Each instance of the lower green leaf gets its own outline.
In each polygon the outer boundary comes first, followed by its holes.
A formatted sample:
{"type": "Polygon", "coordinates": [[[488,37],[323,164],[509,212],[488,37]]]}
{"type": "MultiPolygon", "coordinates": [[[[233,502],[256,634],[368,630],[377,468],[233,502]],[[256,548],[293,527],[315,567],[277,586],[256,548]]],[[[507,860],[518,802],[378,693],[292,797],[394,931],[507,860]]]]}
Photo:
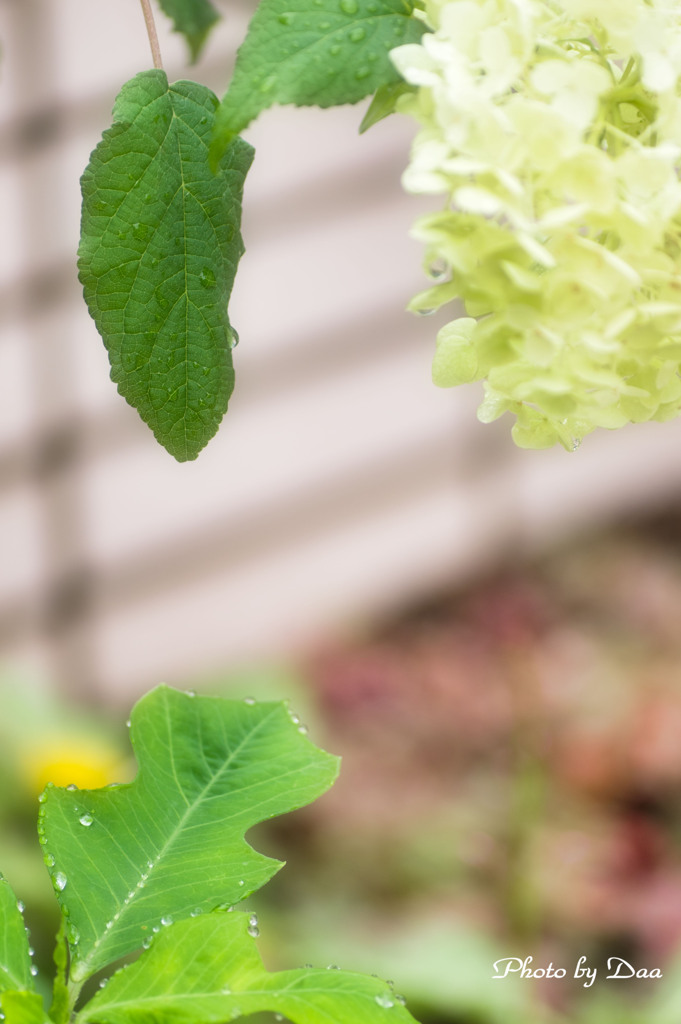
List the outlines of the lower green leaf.
{"type": "Polygon", "coordinates": [[[235,337],[226,309],[243,246],[240,233],[242,187],[254,152],[239,138],[227,149],[213,174],[207,159],[218,100],[207,88],[192,82],[169,83],[163,71],[155,70],[139,74],[123,87],[114,107],[114,122],[98,145],[81,180],[83,199],[79,271],[87,305],[108,350],[112,376],[119,390],[152,429],[158,441],[179,461],[194,459],[217,430],[234,384],[231,350],[235,337]]]}
{"type": "Polygon", "coordinates": [[[21,910],[12,889],[4,877],[0,874],[0,994],[8,990],[34,989],[34,984],[31,969],[28,938],[21,910]]]}
{"type": "Polygon", "coordinates": [[[51,1024],[50,1020],[46,1014],[41,996],[31,991],[5,991],[0,997],[0,1005],[4,1014],[3,1024],[51,1024]]]}
{"type": "Polygon", "coordinates": [[[385,983],[375,978],[337,970],[304,969],[270,973],[265,970],[248,928],[253,929],[246,914],[218,912],[181,922],[161,930],[138,961],[118,972],[76,1018],[79,1024],[162,1024],[218,1024],[257,1012],[268,1011],[282,1014],[297,1024],[415,1024],[402,999],[385,983]]]}

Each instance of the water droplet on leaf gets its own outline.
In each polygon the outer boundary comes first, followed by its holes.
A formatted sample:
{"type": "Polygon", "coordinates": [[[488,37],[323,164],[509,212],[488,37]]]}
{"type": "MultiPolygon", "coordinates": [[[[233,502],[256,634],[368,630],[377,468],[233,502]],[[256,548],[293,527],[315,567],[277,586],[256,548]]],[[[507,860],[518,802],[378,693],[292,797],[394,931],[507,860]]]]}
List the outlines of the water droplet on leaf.
{"type": "Polygon", "coordinates": [[[394,1006],[394,1001],[391,994],[387,993],[375,995],[375,1002],[380,1006],[384,1008],[389,1009],[394,1006]]]}
{"type": "Polygon", "coordinates": [[[340,0],[340,8],[342,12],[350,16],[356,14],[358,10],[358,5],[357,0],[340,0]]]}
{"type": "Polygon", "coordinates": [[[79,821],[82,826],[88,827],[92,825],[94,820],[91,814],[85,813],[79,817],[79,821]]]}
{"type": "Polygon", "coordinates": [[[53,876],[53,882],[56,889],[60,892],[64,890],[67,884],[67,879],[66,875],[62,872],[56,872],[53,876]]]}
{"type": "Polygon", "coordinates": [[[448,275],[448,263],[443,259],[436,259],[429,265],[428,272],[429,276],[435,281],[441,281],[448,275]]]}

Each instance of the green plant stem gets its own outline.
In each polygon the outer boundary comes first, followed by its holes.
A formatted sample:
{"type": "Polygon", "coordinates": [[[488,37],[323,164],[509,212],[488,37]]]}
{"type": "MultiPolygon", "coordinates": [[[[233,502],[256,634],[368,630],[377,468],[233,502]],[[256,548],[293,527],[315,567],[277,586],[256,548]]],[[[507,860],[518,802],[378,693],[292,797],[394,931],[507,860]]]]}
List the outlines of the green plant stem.
{"type": "Polygon", "coordinates": [[[56,1024],[65,1024],[69,1021],[79,995],[81,986],[75,985],[68,978],[68,957],[66,941],[66,922],[62,916],[59,930],[57,935],[54,953],[56,972],[53,989],[53,998],[49,1013],[50,1019],[56,1024]]]}
{"type": "Polygon", "coordinates": [[[154,68],[163,70],[163,66],[161,54],[152,8],[149,0],[140,0],[143,12],[153,60],[154,68]]]}

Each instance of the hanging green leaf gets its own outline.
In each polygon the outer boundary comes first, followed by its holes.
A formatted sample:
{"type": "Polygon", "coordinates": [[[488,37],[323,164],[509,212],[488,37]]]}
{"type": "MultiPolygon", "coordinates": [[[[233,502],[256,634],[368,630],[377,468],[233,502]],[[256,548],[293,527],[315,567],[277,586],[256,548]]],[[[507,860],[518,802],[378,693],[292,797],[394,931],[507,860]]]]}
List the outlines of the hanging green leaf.
{"type": "Polygon", "coordinates": [[[29,944],[22,914],[13,891],[5,878],[0,874],[0,994],[8,990],[30,990],[34,988],[29,951],[29,944]]]}
{"type": "Polygon", "coordinates": [[[174,22],[175,30],[184,35],[189,45],[192,61],[198,58],[210,30],[221,17],[209,0],[159,0],[161,8],[174,22]]]}
{"type": "Polygon", "coordinates": [[[155,69],[138,75],[124,86],[114,106],[114,122],[93,153],[81,181],[83,196],[79,273],[88,307],[108,350],[113,380],[121,393],[149,425],[160,443],[179,461],[193,459],[216,432],[234,384],[231,350],[235,337],[227,316],[227,306],[243,245],[240,233],[241,199],[244,180],[253,156],[252,148],[237,138],[227,149],[213,174],[206,159],[218,100],[207,88],[188,81],[169,85],[164,72],[155,69]]]}
{"type": "Polygon", "coordinates": [[[47,788],[40,815],[46,859],[58,899],[68,923],[71,980],[81,982],[104,965],[142,946],[158,928],[224,904],[233,905],[261,886],[281,867],[281,863],[252,850],[243,834],[255,824],[308,803],[329,787],[337,772],[337,759],[312,746],[281,703],[252,704],[207,697],[195,697],[161,686],[137,703],[131,717],[131,739],[140,767],[134,783],[101,790],[47,788]]]}
{"type": "Polygon", "coordinates": [[[263,110],[275,103],[325,107],[356,102],[375,91],[380,86],[401,80],[389,57],[389,50],[404,43],[418,42],[425,30],[424,24],[411,16],[414,4],[409,0],[262,0],[251,21],[246,38],[238,52],[233,79],[218,111],[211,159],[217,160],[230,142],[263,110]]]}
{"type": "Polygon", "coordinates": [[[264,968],[249,932],[248,916],[218,912],[163,928],[140,960],[116,974],[79,1014],[77,1024],[216,1024],[265,1010],[283,1014],[295,1024],[411,1024],[415,1020],[403,1006],[403,1000],[378,979],[338,970],[302,969],[269,974],[264,968]]]}

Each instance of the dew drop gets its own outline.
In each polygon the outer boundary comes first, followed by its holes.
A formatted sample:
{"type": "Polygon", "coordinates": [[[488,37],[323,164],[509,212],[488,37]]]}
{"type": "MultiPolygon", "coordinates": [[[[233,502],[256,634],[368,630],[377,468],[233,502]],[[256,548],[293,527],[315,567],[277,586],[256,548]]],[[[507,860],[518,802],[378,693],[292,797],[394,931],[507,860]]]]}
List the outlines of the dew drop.
{"type": "Polygon", "coordinates": [[[199,280],[203,288],[214,288],[216,282],[214,272],[208,267],[204,267],[199,275],[199,280]]]}
{"type": "Polygon", "coordinates": [[[342,12],[350,16],[356,14],[358,10],[358,5],[357,0],[340,0],[340,8],[342,12]]]}
{"type": "Polygon", "coordinates": [[[148,937],[144,939],[142,945],[144,949],[148,949],[151,945],[153,940],[153,936],[148,936],[148,937]]]}
{"type": "Polygon", "coordinates": [[[418,316],[430,316],[432,315],[437,311],[433,308],[423,308],[416,311],[418,316]]]}
{"type": "Polygon", "coordinates": [[[239,335],[235,328],[231,327],[230,329],[230,333],[231,331],[229,345],[232,350],[237,347],[239,343],[239,335]]]}
{"type": "Polygon", "coordinates": [[[322,31],[328,31],[331,26],[329,21],[324,21],[319,23],[319,29],[322,31]]]}
{"type": "Polygon", "coordinates": [[[126,724],[127,729],[131,728],[131,719],[127,719],[126,724]]]}
{"type": "Polygon", "coordinates": [[[196,917],[201,915],[202,913],[202,908],[198,907],[195,908],[195,909],[190,912],[190,917],[196,917]]]}
{"type": "Polygon", "coordinates": [[[41,792],[38,798],[38,802],[42,804],[43,803],[45,802],[47,794],[44,790],[43,792],[41,792]]]}
{"type": "Polygon", "coordinates": [[[294,14],[291,12],[285,12],[278,16],[278,22],[284,25],[290,25],[294,18],[294,14]]]}
{"type": "Polygon", "coordinates": [[[259,88],[260,93],[266,94],[271,92],[277,84],[277,75],[270,75],[264,79],[259,88]]]}
{"type": "Polygon", "coordinates": [[[429,265],[428,272],[429,276],[436,282],[444,279],[448,273],[448,263],[443,259],[436,259],[429,265]]]}
{"type": "Polygon", "coordinates": [[[258,925],[249,923],[247,930],[249,935],[254,938],[258,937],[260,933],[258,925]]]}
{"type": "Polygon", "coordinates": [[[307,735],[308,733],[308,727],[304,724],[302,724],[298,726],[298,733],[302,735],[307,735]]]}
{"type": "Polygon", "coordinates": [[[406,1005],[406,999],[403,995],[396,993],[395,992],[394,998],[396,1003],[403,1006],[406,1005]]]}
{"type": "Polygon", "coordinates": [[[78,787],[74,784],[72,783],[66,786],[67,791],[76,791],[78,787]]]}
{"type": "Polygon", "coordinates": [[[161,919],[161,926],[169,926],[173,923],[173,919],[171,915],[164,915],[161,919]]]}
{"type": "Polygon", "coordinates": [[[225,995],[231,995],[232,991],[230,987],[229,986],[225,986],[221,989],[221,993],[225,995]]]}
{"type": "Polygon", "coordinates": [[[25,909],[25,905],[22,900],[18,900],[16,905],[20,913],[23,913],[25,909]]]}
{"type": "Polygon", "coordinates": [[[331,56],[337,56],[341,51],[341,46],[337,44],[330,46],[330,51],[329,51],[331,56]]]}
{"type": "Polygon", "coordinates": [[[256,701],[255,698],[251,697],[247,697],[243,699],[245,704],[250,706],[255,705],[256,701]]]}
{"type": "Polygon", "coordinates": [[[581,445],[581,439],[573,438],[572,441],[572,445],[571,449],[573,453],[574,452],[578,450],[581,445]]]}
{"type": "Polygon", "coordinates": [[[35,955],[35,950],[33,947],[29,946],[28,948],[29,956],[32,957],[35,955]]]}
{"type": "Polygon", "coordinates": [[[186,690],[185,693],[188,696],[192,698],[196,697],[196,691],[192,690],[186,690]]]}
{"type": "Polygon", "coordinates": [[[79,821],[82,826],[88,827],[92,825],[94,820],[91,814],[85,813],[80,816],[79,821]]]}
{"type": "Polygon", "coordinates": [[[53,882],[56,889],[60,892],[64,890],[67,884],[67,879],[66,875],[62,872],[56,872],[53,876],[53,882]]]}
{"type": "Polygon", "coordinates": [[[376,1003],[383,1008],[388,1009],[392,1008],[394,1005],[394,1001],[391,994],[387,993],[383,993],[375,996],[374,998],[376,1003]]]}
{"type": "Polygon", "coordinates": [[[31,965],[30,969],[30,973],[33,977],[37,976],[38,972],[38,967],[35,965],[31,965]]]}
{"type": "Polygon", "coordinates": [[[240,879],[238,883],[240,887],[243,887],[245,885],[245,881],[242,879],[240,879]]]}
{"type": "Polygon", "coordinates": [[[99,988],[102,989],[106,986],[107,982],[108,979],[104,979],[99,982],[99,988]]]}
{"type": "Polygon", "coordinates": [[[329,970],[340,970],[340,968],[338,965],[331,963],[332,964],[328,964],[326,969],[329,970]]]}
{"type": "Polygon", "coordinates": [[[360,81],[368,77],[370,73],[370,69],[365,66],[361,66],[355,73],[355,79],[360,81]]]}
{"type": "MultiPolygon", "coordinates": [[[[362,41],[365,37],[365,31],[360,25],[349,32],[349,37],[350,41],[354,42],[358,42],[362,41]]],[[[362,77],[366,77],[364,74],[362,77]]]]}

